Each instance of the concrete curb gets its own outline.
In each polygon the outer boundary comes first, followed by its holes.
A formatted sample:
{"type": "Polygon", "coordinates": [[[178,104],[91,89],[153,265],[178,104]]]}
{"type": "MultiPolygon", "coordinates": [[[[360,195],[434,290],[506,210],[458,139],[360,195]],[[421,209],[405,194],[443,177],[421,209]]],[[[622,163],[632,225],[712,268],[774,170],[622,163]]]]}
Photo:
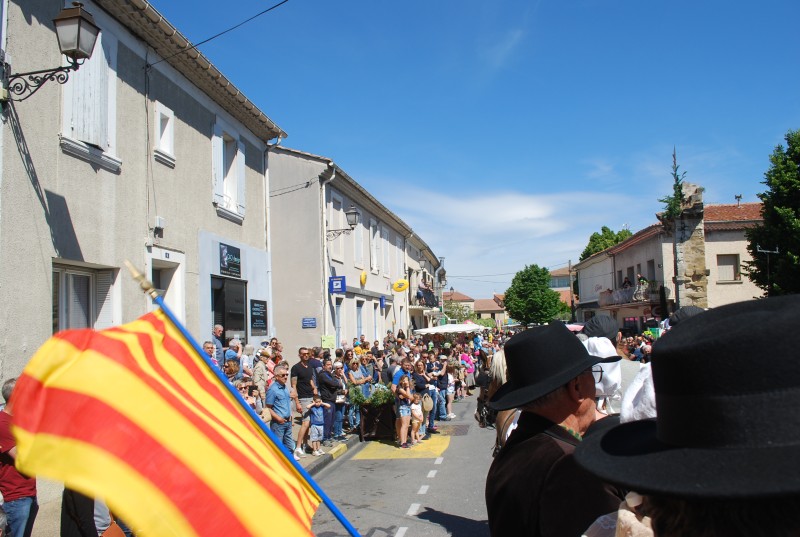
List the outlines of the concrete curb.
{"type": "Polygon", "coordinates": [[[329,451],[318,457],[314,457],[307,465],[303,465],[304,468],[312,477],[330,464],[336,459],[344,455],[348,450],[357,448],[360,443],[358,436],[354,434],[348,436],[347,440],[333,447],[329,451]]]}

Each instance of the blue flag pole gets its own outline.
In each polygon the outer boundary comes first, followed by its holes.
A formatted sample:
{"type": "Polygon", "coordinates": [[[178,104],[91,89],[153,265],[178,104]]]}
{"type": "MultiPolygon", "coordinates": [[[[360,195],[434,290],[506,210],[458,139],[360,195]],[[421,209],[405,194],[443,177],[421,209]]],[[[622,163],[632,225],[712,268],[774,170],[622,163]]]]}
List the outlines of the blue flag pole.
{"type": "Polygon", "coordinates": [[[199,344],[165,304],[161,296],[159,296],[152,283],[129,262],[124,261],[134,279],[138,281],[142,290],[149,295],[154,303],[159,306],[170,321],[179,331],[207,366],[217,377],[221,383],[246,411],[255,425],[262,431],[279,450],[286,460],[302,477],[321,499],[326,506],[352,537],[361,537],[358,532],[344,515],[301,465],[294,459],[293,454],[281,442],[232,385],[219,368],[215,367],[209,356],[204,352],[199,344]]]}

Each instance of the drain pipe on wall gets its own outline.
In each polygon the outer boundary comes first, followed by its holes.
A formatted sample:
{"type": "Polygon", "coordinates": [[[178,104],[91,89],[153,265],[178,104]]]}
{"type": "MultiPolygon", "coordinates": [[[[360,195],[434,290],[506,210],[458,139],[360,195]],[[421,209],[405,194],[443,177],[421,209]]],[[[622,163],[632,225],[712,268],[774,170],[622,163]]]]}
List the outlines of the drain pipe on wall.
{"type": "Polygon", "coordinates": [[[269,169],[269,150],[280,145],[282,140],[282,136],[278,136],[276,142],[273,144],[266,143],[266,148],[263,154],[264,178],[265,214],[265,242],[267,253],[268,262],[267,271],[267,282],[269,299],[268,302],[268,317],[269,321],[268,332],[268,337],[277,337],[274,322],[274,306],[272,284],[272,268],[271,233],[271,213],[270,196],[269,192],[270,188],[269,169]]]}
{"type": "Polygon", "coordinates": [[[329,271],[329,262],[328,249],[327,230],[328,224],[326,216],[327,209],[326,194],[326,186],[334,180],[336,176],[336,168],[333,161],[329,161],[326,170],[320,174],[322,179],[320,183],[321,237],[322,242],[321,271],[321,296],[323,297],[322,320],[322,335],[325,335],[327,331],[328,313],[331,298],[327,289],[327,281],[326,277],[329,271]]]}

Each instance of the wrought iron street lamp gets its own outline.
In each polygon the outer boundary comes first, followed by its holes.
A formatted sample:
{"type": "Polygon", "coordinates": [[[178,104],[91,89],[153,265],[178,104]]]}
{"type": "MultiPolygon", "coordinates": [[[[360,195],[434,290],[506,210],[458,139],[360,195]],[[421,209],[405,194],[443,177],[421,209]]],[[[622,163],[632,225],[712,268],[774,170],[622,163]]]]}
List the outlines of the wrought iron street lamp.
{"type": "Polygon", "coordinates": [[[79,2],[73,2],[73,7],[63,9],[53,21],[56,31],[60,52],[68,58],[69,65],[55,68],[21,73],[9,74],[11,69],[7,62],[2,61],[2,88],[0,95],[0,102],[5,103],[10,100],[23,101],[35,93],[47,82],[53,80],[63,85],[68,79],[70,72],[77,70],[84,60],[91,57],[100,29],[95,23],[92,15],[83,9],[83,5],[79,2]]]}
{"type": "Polygon", "coordinates": [[[335,230],[329,230],[325,233],[328,240],[332,240],[343,234],[348,234],[359,224],[360,215],[355,206],[351,206],[345,213],[346,220],[349,227],[347,228],[335,230]]]}

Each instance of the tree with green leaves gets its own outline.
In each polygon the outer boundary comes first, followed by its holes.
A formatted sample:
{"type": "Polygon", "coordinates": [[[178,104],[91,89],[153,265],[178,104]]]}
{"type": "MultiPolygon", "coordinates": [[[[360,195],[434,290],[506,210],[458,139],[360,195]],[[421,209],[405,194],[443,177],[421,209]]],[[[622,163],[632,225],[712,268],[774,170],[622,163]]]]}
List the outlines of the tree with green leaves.
{"type": "Polygon", "coordinates": [[[778,145],[770,157],[770,166],[764,175],[767,188],[765,192],[758,194],[763,204],[762,212],[763,222],[746,231],[749,252],[753,260],[745,263],[745,271],[753,282],[766,291],[768,296],[800,293],[800,130],[790,131],[785,135],[786,147],[778,145]]]}
{"type": "Polygon", "coordinates": [[[580,257],[581,261],[593,255],[619,243],[632,236],[632,232],[628,229],[624,228],[618,232],[615,232],[606,226],[602,226],[600,233],[596,232],[591,235],[588,244],[583,251],[580,257]]]}
{"type": "Polygon", "coordinates": [[[451,323],[462,323],[467,320],[476,320],[476,315],[472,309],[465,304],[455,301],[444,301],[444,313],[451,323]]]}
{"type": "Polygon", "coordinates": [[[523,324],[538,323],[546,323],[558,318],[563,318],[564,311],[569,312],[569,307],[561,302],[559,293],[549,288],[550,274],[548,268],[530,265],[515,274],[510,286],[506,291],[504,301],[506,310],[512,318],[523,324]]]}
{"type": "Polygon", "coordinates": [[[662,218],[675,221],[681,214],[683,199],[683,180],[686,175],[686,171],[679,173],[679,166],[677,163],[676,149],[673,147],[673,163],[672,167],[673,187],[673,191],[672,195],[661,198],[658,201],[665,204],[665,209],[662,218]]]}

